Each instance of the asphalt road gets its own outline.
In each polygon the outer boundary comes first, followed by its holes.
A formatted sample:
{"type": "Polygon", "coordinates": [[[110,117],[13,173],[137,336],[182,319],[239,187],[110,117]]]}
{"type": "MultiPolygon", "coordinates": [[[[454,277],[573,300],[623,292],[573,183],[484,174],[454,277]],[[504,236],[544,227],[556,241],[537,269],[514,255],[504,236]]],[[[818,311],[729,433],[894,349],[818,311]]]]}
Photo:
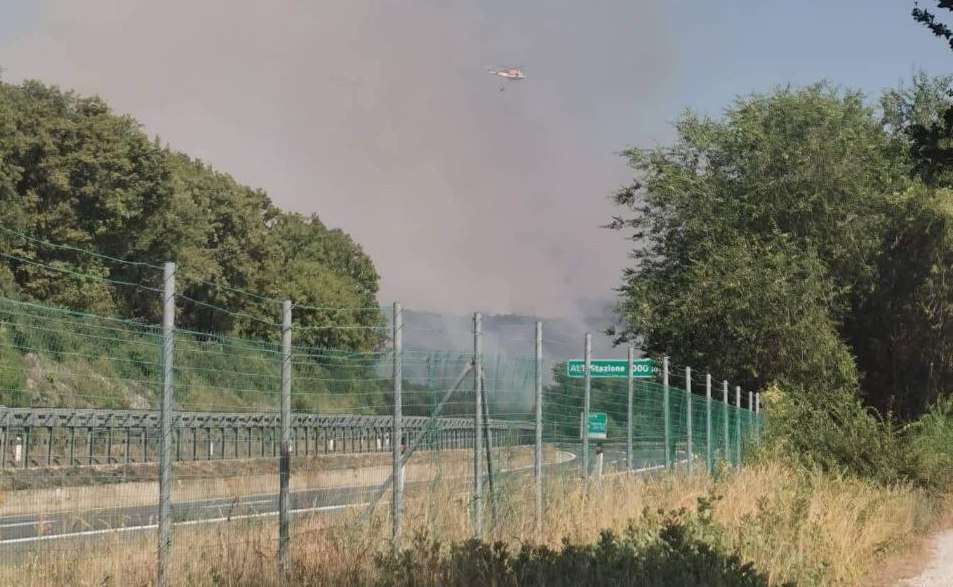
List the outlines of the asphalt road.
{"type": "MultiPolygon", "coordinates": [[[[146,506],[110,507],[91,510],[8,516],[0,517],[0,555],[33,550],[39,544],[112,535],[117,533],[150,531],[157,528],[157,506],[151,504],[146,506]]],[[[171,506],[174,525],[178,527],[192,525],[222,523],[237,520],[278,515],[278,494],[264,494],[239,498],[220,498],[175,502],[171,506]]],[[[290,510],[293,515],[308,513],[314,514],[339,512],[348,508],[366,505],[379,486],[352,486],[303,490],[290,492],[290,510]]],[[[580,471],[579,446],[560,447],[574,457],[569,460],[544,466],[551,474],[556,471],[564,473],[580,471]]],[[[604,458],[604,472],[625,469],[625,452],[607,447],[604,458]]],[[[533,476],[532,466],[518,469],[498,472],[496,478],[499,483],[506,483],[521,476],[533,476]]],[[[656,451],[645,451],[636,455],[636,463],[641,470],[651,470],[657,467],[656,451]]],[[[428,480],[405,483],[405,492],[410,495],[427,489],[428,480]]],[[[595,467],[595,456],[590,465],[595,467]]]]}
{"type": "MultiPolygon", "coordinates": [[[[0,548],[6,545],[46,541],[88,535],[102,534],[119,530],[126,531],[144,530],[157,527],[157,505],[147,505],[90,510],[79,512],[61,512],[45,514],[25,514],[0,518],[0,548]]],[[[184,525],[228,521],[278,514],[278,494],[249,496],[241,498],[220,498],[172,503],[173,525],[184,525]]],[[[353,504],[367,502],[376,486],[356,486],[350,487],[316,489],[291,492],[290,509],[298,513],[305,511],[335,511],[353,504]]]]}

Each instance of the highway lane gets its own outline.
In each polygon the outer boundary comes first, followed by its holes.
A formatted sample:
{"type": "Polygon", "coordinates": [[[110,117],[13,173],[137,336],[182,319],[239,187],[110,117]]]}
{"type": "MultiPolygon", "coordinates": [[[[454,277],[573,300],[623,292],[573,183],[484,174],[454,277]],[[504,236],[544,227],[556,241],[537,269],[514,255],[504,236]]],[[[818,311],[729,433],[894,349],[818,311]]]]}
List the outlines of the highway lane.
{"type": "MultiPolygon", "coordinates": [[[[36,514],[32,513],[0,517],[0,553],[12,546],[112,534],[119,532],[139,532],[155,529],[157,525],[157,504],[138,506],[114,507],[36,514]]],[[[278,515],[278,494],[267,494],[173,502],[171,507],[174,526],[180,526],[221,522],[278,515]]],[[[367,504],[379,485],[357,485],[345,487],[308,489],[290,492],[290,509],[293,514],[331,512],[341,511],[349,507],[367,504]]],[[[501,481],[532,474],[532,466],[514,470],[497,472],[501,481]]],[[[410,496],[427,488],[430,480],[405,482],[405,492],[410,496]]],[[[566,469],[575,458],[572,454],[569,462],[545,465],[550,470],[566,469]]]]}
{"type": "MultiPolygon", "coordinates": [[[[0,517],[0,555],[22,552],[34,548],[38,544],[154,530],[157,526],[157,504],[139,506],[115,507],[37,514],[23,514],[0,517]]],[[[219,523],[278,515],[278,494],[274,493],[235,498],[231,497],[172,502],[173,523],[176,527],[219,523]]],[[[366,505],[379,486],[371,485],[309,489],[290,492],[290,509],[293,515],[308,513],[320,515],[339,513],[349,508],[366,505]]],[[[546,474],[579,474],[580,452],[578,445],[568,445],[560,449],[567,454],[564,461],[545,465],[546,474]]],[[[501,485],[525,476],[533,476],[533,466],[496,472],[496,478],[501,485]]],[[[636,453],[636,464],[642,469],[652,469],[657,463],[656,450],[647,450],[636,453]]],[[[606,462],[622,470],[625,466],[625,453],[609,448],[606,452],[606,462]]],[[[409,497],[427,490],[430,481],[405,482],[405,492],[409,497]]],[[[470,486],[461,477],[461,490],[466,491],[470,486]]]]}
{"type": "MultiPolygon", "coordinates": [[[[45,541],[88,534],[99,534],[118,529],[131,530],[146,530],[157,525],[157,505],[150,504],[141,506],[111,507],[72,512],[58,512],[43,514],[25,514],[0,518],[0,545],[45,541]]],[[[269,494],[234,498],[218,498],[172,503],[173,523],[177,525],[199,522],[227,521],[278,514],[278,494],[269,494]]],[[[291,493],[290,509],[299,511],[312,510],[316,511],[340,509],[351,504],[366,502],[376,486],[354,486],[349,487],[310,489],[291,493]]]]}

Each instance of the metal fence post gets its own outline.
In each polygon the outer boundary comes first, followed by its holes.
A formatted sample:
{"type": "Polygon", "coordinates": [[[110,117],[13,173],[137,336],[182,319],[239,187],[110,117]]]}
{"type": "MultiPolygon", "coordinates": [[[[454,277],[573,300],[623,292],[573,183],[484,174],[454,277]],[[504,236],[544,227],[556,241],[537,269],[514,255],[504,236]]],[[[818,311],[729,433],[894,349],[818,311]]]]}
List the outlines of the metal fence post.
{"type": "Polygon", "coordinates": [[[176,265],[167,261],[164,265],[163,276],[164,286],[163,290],[162,345],[162,383],[160,400],[159,477],[159,495],[158,536],[159,542],[157,583],[158,587],[165,587],[169,581],[168,577],[171,555],[171,452],[173,408],[173,370],[174,348],[175,300],[175,277],[176,265]]]}
{"type": "MultiPolygon", "coordinates": [[[[290,536],[289,503],[291,440],[290,426],[291,420],[291,347],[292,325],[292,303],[286,300],[282,304],[281,347],[280,419],[280,429],[281,439],[279,465],[279,584],[286,585],[290,576],[290,567],[288,553],[290,536]]],[[[223,443],[223,457],[225,448],[223,443]]]]}
{"type": "Polygon", "coordinates": [[[760,392],[755,394],[755,416],[756,436],[759,443],[761,439],[761,428],[760,405],[760,392]]]}
{"type": "Polygon", "coordinates": [[[723,380],[723,418],[724,440],[724,461],[729,464],[731,459],[729,425],[730,420],[729,401],[729,385],[727,380],[723,380]]]}
{"type": "Polygon", "coordinates": [[[663,359],[663,425],[664,431],[663,435],[665,465],[666,469],[672,469],[672,459],[670,441],[671,432],[670,427],[669,385],[669,359],[666,355],[663,359]]]}
{"type": "Polygon", "coordinates": [[[745,416],[746,424],[746,435],[750,438],[753,434],[753,429],[755,425],[754,412],[754,393],[750,391],[748,393],[748,410],[745,416]]]}
{"type": "Polygon", "coordinates": [[[626,454],[627,470],[631,472],[634,468],[633,459],[633,408],[634,386],[634,346],[628,345],[628,382],[627,413],[626,424],[627,422],[626,454]]]}
{"type": "Polygon", "coordinates": [[[741,412],[742,408],[741,403],[741,390],[740,386],[736,386],[736,422],[735,420],[736,428],[736,466],[741,466],[741,412]]]}
{"type": "Polygon", "coordinates": [[[591,333],[585,334],[585,342],[584,355],[585,361],[584,384],[584,401],[582,422],[581,427],[583,442],[583,458],[582,462],[583,470],[583,478],[588,480],[589,474],[589,442],[588,427],[590,406],[591,386],[591,333]]]}
{"type": "Polygon", "coordinates": [[[693,461],[694,457],[693,444],[692,400],[691,385],[691,368],[686,366],[685,373],[686,423],[687,446],[688,466],[688,472],[691,473],[693,469],[693,461]]]}
{"type": "Polygon", "coordinates": [[[475,534],[478,538],[482,538],[482,467],[481,450],[483,442],[482,435],[482,380],[481,376],[482,366],[482,348],[481,315],[478,311],[473,317],[474,325],[474,390],[475,394],[474,415],[474,483],[473,508],[473,522],[475,534]]]}
{"type": "Polygon", "coordinates": [[[536,446],[534,471],[535,475],[536,526],[537,540],[541,539],[542,531],[543,498],[542,491],[542,463],[543,457],[542,430],[542,382],[543,378],[542,371],[542,322],[537,320],[535,335],[535,443],[536,446]]]}
{"type": "Polygon", "coordinates": [[[497,509],[497,496],[494,483],[494,469],[492,453],[493,441],[493,431],[490,427],[489,402],[487,401],[486,394],[487,382],[484,372],[481,377],[482,384],[481,389],[481,393],[483,396],[481,400],[483,412],[483,429],[486,463],[487,473],[489,502],[491,509],[491,516],[492,526],[495,530],[498,522],[497,509]]]}
{"type": "Polygon", "coordinates": [[[714,458],[712,426],[712,379],[710,373],[706,373],[706,468],[710,475],[713,471],[714,467],[714,458]]]}
{"type": "Polygon", "coordinates": [[[400,547],[400,537],[401,505],[403,485],[403,472],[401,464],[403,443],[402,420],[402,314],[401,305],[395,301],[393,305],[392,329],[393,341],[393,380],[394,398],[392,430],[392,467],[393,471],[392,498],[392,546],[396,552],[400,547]]]}

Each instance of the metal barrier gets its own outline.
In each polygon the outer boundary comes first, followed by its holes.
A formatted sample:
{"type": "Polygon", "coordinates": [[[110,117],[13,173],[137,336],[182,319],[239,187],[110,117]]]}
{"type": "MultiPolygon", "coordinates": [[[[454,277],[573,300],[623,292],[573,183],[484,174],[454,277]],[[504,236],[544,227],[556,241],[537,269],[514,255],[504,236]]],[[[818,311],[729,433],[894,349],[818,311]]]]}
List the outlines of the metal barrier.
{"type": "MultiPolygon", "coordinates": [[[[158,461],[159,411],[43,408],[0,408],[0,468],[17,468],[145,463],[158,461]]],[[[280,446],[280,413],[175,412],[172,421],[173,438],[172,457],[174,461],[242,459],[278,456],[280,446]]],[[[343,453],[390,452],[393,416],[329,415],[298,413],[291,417],[291,450],[297,456],[343,453]]],[[[467,418],[436,418],[431,433],[425,435],[421,448],[435,450],[473,447],[474,421],[467,418]]],[[[497,445],[532,444],[533,423],[490,420],[489,429],[497,445]]],[[[426,429],[429,418],[403,416],[402,424],[404,438],[411,437],[426,429]]]]}

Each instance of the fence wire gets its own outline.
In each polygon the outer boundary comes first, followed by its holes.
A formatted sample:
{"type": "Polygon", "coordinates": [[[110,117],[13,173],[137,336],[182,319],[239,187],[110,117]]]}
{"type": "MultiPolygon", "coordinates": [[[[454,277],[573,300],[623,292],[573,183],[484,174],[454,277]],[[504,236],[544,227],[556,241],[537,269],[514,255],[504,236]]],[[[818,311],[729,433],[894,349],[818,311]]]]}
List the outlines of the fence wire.
{"type": "MultiPolygon", "coordinates": [[[[491,533],[502,522],[518,518],[528,539],[539,522],[526,505],[527,489],[534,487],[537,453],[544,479],[596,478],[615,472],[695,467],[699,471],[744,461],[744,441],[760,431],[760,415],[736,405],[736,389],[729,389],[729,403],[723,402],[723,384],[714,380],[708,401],[705,377],[694,374],[689,394],[685,374],[672,368],[667,389],[658,373],[648,378],[590,378],[589,413],[606,415],[605,435],[588,439],[589,453],[584,453],[585,378],[568,376],[566,361],[534,358],[533,331],[518,334],[526,343],[526,356],[476,352],[465,343],[441,350],[394,348],[393,326],[376,327],[380,343],[366,349],[330,348],[309,341],[361,341],[349,336],[308,336],[316,321],[292,331],[289,351],[290,401],[287,509],[291,544],[306,543],[312,536],[359,522],[377,527],[383,544],[394,523],[394,499],[399,500],[400,544],[418,532],[456,527],[465,533],[491,533]],[[541,446],[536,445],[536,393],[541,392],[541,446]],[[398,387],[401,435],[392,436],[398,387]],[[537,369],[541,370],[542,389],[537,389],[537,369]]],[[[151,582],[158,564],[156,534],[159,513],[160,397],[162,386],[162,329],[158,326],[82,313],[0,297],[0,558],[0,582],[15,582],[36,569],[80,565],[121,574],[129,582],[151,582]]],[[[278,552],[282,437],[281,398],[283,349],[276,323],[274,336],[255,339],[175,329],[172,380],[174,410],[168,448],[172,463],[170,575],[176,583],[187,580],[204,552],[227,558],[278,552]]]]}

